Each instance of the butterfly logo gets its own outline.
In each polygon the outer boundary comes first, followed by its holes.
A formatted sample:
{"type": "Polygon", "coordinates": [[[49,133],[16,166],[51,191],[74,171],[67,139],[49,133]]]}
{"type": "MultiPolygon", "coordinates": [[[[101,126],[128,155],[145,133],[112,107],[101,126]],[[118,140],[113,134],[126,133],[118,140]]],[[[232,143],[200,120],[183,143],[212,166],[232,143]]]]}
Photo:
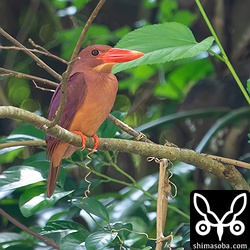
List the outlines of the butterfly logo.
{"type": "Polygon", "coordinates": [[[203,218],[203,219],[196,223],[195,229],[198,234],[202,236],[209,234],[211,227],[215,227],[217,230],[217,234],[220,242],[221,242],[225,227],[229,227],[231,233],[236,236],[243,234],[245,230],[245,226],[243,222],[236,218],[243,212],[246,207],[247,203],[247,197],[246,193],[239,194],[234,198],[232,202],[229,210],[223,215],[221,219],[212,211],[211,211],[209,203],[205,197],[201,194],[195,193],[193,197],[193,203],[196,210],[203,218]],[[240,199],[243,199],[243,204],[241,208],[237,210],[239,203],[236,208],[235,205],[240,202],[240,199]],[[225,221],[231,218],[232,217],[231,221],[226,223],[225,221]],[[199,208],[198,201],[200,205],[203,203],[199,208]],[[213,222],[210,222],[212,218],[213,222]]]}

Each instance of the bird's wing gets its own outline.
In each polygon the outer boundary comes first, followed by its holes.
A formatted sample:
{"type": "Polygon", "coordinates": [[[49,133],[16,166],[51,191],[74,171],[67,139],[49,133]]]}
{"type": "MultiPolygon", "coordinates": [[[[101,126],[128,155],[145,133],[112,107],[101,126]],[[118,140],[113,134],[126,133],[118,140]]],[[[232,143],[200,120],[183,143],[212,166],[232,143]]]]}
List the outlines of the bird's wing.
{"type": "MultiPolygon", "coordinates": [[[[67,83],[66,101],[65,106],[58,125],[66,129],[67,129],[72,121],[75,114],[83,102],[87,93],[87,87],[85,82],[83,73],[74,73],[69,79],[67,83]]],[[[60,103],[61,95],[61,83],[57,88],[52,97],[50,105],[48,119],[53,120],[60,103]]],[[[47,149],[47,155],[49,158],[57,145],[61,141],[48,135],[46,135],[47,149]]]]}

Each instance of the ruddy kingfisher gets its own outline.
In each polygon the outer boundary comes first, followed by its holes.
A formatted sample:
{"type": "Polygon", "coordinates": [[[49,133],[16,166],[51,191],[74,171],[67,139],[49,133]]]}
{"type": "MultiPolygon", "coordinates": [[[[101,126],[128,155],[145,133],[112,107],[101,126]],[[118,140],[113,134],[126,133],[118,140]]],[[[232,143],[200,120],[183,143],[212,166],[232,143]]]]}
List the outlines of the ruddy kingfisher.
{"type": "MultiPolygon", "coordinates": [[[[58,125],[68,130],[81,136],[82,140],[82,148],[84,148],[86,143],[86,136],[93,136],[95,143],[93,151],[97,149],[99,142],[98,136],[95,134],[110,112],[114,104],[118,89],[118,82],[116,76],[111,72],[115,63],[121,63],[137,59],[144,55],[142,52],[131,50],[119,49],[104,45],[93,45],[83,49],[78,55],[78,59],[75,63],[67,83],[66,101],[64,109],[59,121],[58,125]]],[[[77,148],[67,143],[61,141],[46,134],[47,151],[46,152],[47,156],[50,161],[50,167],[47,188],[47,196],[51,197],[54,193],[62,159],[70,157],[77,149],[77,148]]],[[[56,112],[59,106],[61,97],[61,83],[55,91],[50,103],[48,119],[51,120],[55,117],[56,112]]]]}

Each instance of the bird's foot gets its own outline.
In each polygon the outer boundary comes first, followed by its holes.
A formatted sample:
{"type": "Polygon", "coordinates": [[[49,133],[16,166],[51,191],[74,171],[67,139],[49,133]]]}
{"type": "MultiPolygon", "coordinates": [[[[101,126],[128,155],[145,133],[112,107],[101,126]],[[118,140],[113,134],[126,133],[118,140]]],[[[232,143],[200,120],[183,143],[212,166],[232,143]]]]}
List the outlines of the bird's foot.
{"type": "Polygon", "coordinates": [[[96,151],[99,145],[99,138],[95,133],[93,136],[92,134],[92,138],[94,139],[94,146],[91,152],[89,153],[91,154],[95,152],[95,149],[96,151]]]}
{"type": "Polygon", "coordinates": [[[71,132],[73,133],[81,136],[82,140],[82,147],[81,147],[83,151],[85,149],[86,145],[86,137],[82,132],[74,130],[74,131],[71,132]]]}

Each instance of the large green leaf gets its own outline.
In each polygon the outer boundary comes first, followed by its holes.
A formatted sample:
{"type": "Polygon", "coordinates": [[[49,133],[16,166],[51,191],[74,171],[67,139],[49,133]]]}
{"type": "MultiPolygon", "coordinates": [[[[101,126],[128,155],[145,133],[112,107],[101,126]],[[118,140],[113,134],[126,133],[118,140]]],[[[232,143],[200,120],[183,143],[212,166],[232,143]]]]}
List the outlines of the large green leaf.
{"type": "MultiPolygon", "coordinates": [[[[30,140],[35,141],[39,141],[44,138],[44,132],[41,131],[35,128],[34,126],[30,125],[21,125],[12,131],[10,135],[0,141],[0,144],[9,143],[7,142],[25,141],[30,140]]],[[[0,163],[5,163],[12,162],[19,154],[21,150],[19,150],[25,146],[16,146],[14,147],[8,147],[1,149],[0,150],[0,156],[4,154],[5,154],[4,157],[0,157],[0,163]]]]}
{"type": "Polygon", "coordinates": [[[95,250],[104,249],[116,238],[117,234],[118,233],[100,232],[95,232],[88,236],[85,243],[86,245],[86,249],[91,250],[95,250]]]}
{"type": "Polygon", "coordinates": [[[0,249],[28,249],[26,250],[31,249],[30,247],[34,245],[34,241],[30,239],[28,239],[24,236],[20,234],[9,232],[2,232],[4,233],[0,233],[0,249]],[[26,248],[23,247],[26,246],[26,248]]]}
{"type": "Polygon", "coordinates": [[[29,124],[25,124],[23,125],[22,125],[14,129],[11,133],[11,135],[25,135],[23,136],[27,135],[33,137],[33,139],[44,139],[45,135],[46,134],[42,131],[33,126],[34,125],[29,124]]]}
{"type": "Polygon", "coordinates": [[[54,220],[52,221],[48,221],[41,234],[44,235],[46,235],[50,233],[60,232],[65,231],[63,232],[72,231],[85,231],[86,234],[89,235],[89,233],[87,229],[82,225],[78,223],[73,221],[61,220],[54,220]]]}
{"type": "Polygon", "coordinates": [[[26,190],[21,196],[19,200],[19,204],[20,210],[25,217],[29,217],[34,214],[40,211],[53,206],[58,200],[68,195],[74,191],[63,191],[58,188],[56,188],[55,192],[51,198],[47,198],[45,192],[45,186],[36,186],[26,190]]]}
{"type": "Polygon", "coordinates": [[[8,169],[9,170],[4,171],[2,175],[0,175],[0,187],[1,191],[6,191],[11,190],[29,185],[35,183],[45,180],[44,179],[42,175],[39,171],[32,167],[28,166],[16,166],[8,169]]]}
{"type": "Polygon", "coordinates": [[[125,69],[140,65],[149,64],[155,64],[167,62],[187,58],[194,57],[210,48],[214,40],[214,37],[209,37],[198,43],[190,29],[186,26],[175,22],[166,23],[153,25],[149,25],[133,31],[124,36],[117,44],[116,47],[128,49],[132,49],[140,51],[145,53],[144,56],[136,60],[129,62],[115,65],[113,72],[115,73],[125,69]]]}
{"type": "Polygon", "coordinates": [[[85,243],[86,236],[81,230],[70,234],[69,234],[63,238],[60,242],[60,250],[68,250],[72,249],[77,250],[86,250],[85,243]]]}
{"type": "Polygon", "coordinates": [[[106,221],[107,222],[109,222],[109,215],[106,208],[102,203],[95,199],[89,197],[84,199],[81,198],[75,199],[72,201],[73,205],[77,206],[79,208],[84,210],[88,213],[95,215],[100,218],[106,221]]]}

